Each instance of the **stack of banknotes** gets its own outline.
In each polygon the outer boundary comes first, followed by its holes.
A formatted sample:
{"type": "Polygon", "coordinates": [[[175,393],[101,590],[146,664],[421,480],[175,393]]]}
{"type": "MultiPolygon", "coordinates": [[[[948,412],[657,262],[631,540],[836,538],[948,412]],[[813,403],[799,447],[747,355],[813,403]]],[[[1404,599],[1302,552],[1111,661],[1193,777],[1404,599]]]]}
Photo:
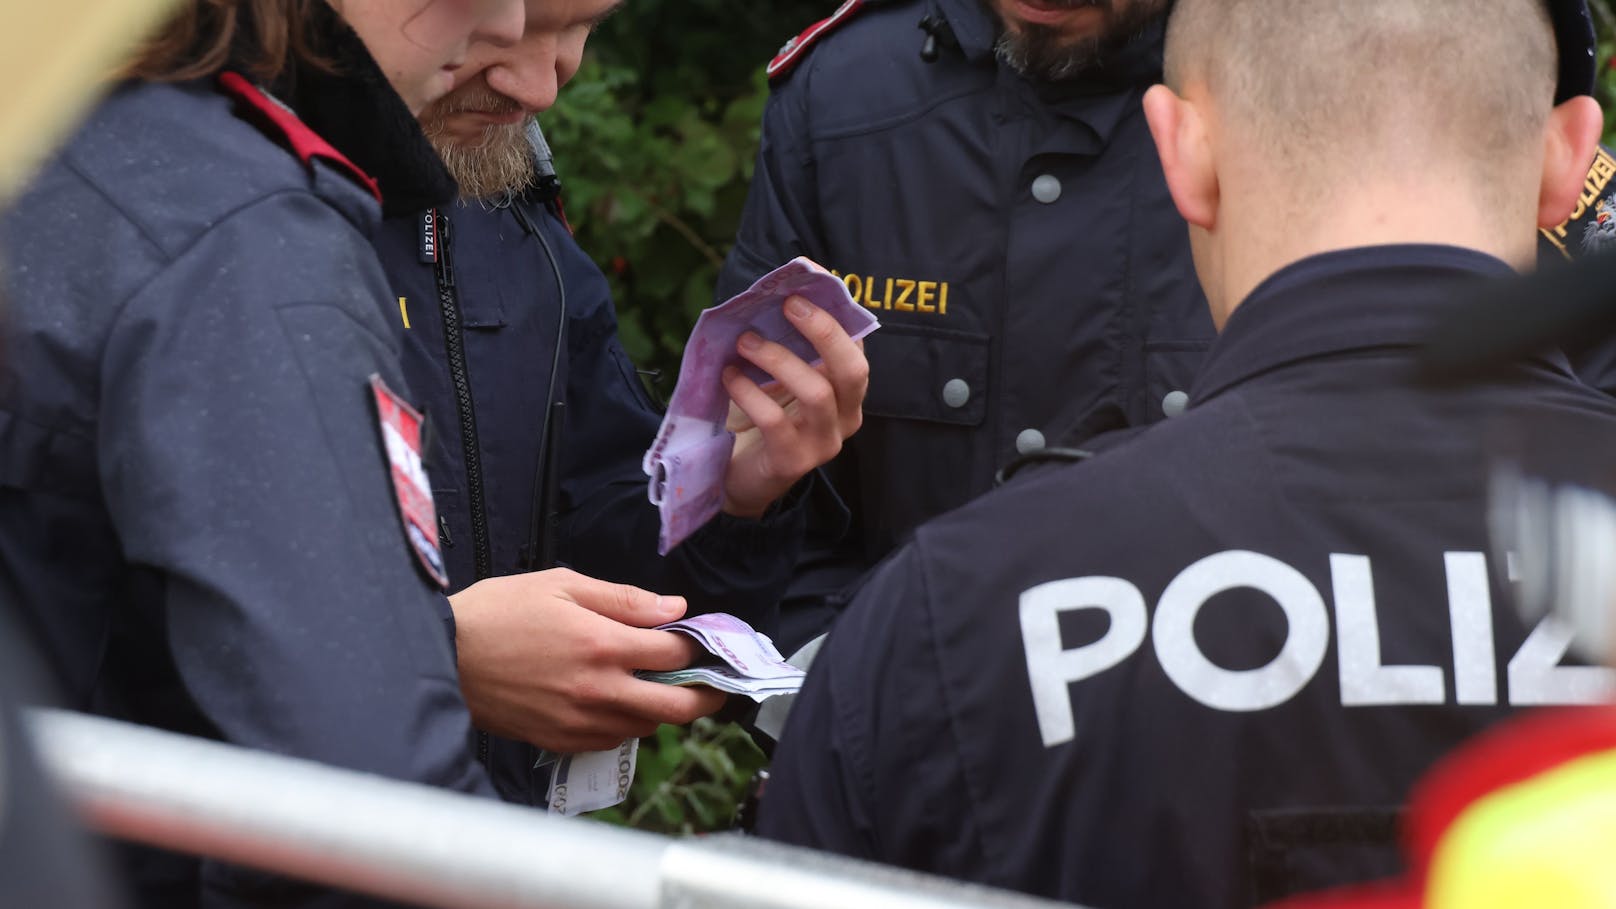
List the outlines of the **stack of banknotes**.
{"type": "MultiPolygon", "coordinates": [[[[658,627],[694,638],[712,657],[685,669],[668,672],[643,671],[636,674],[646,680],[680,686],[705,685],[726,692],[745,695],[759,702],[776,695],[795,693],[800,689],[805,673],[785,661],[770,638],[735,616],[718,613],[695,616],[658,627]]],[[[547,799],[549,811],[567,817],[620,804],[627,796],[637,768],[638,739],[632,739],[609,751],[563,755],[545,754],[538,765],[553,764],[547,799]]]]}
{"type": "Polygon", "coordinates": [[[742,620],[731,615],[718,613],[695,616],[660,626],[659,630],[679,632],[692,638],[704,647],[714,658],[681,670],[657,672],[643,671],[637,674],[646,680],[681,686],[705,685],[729,693],[745,695],[759,702],[776,695],[794,693],[800,689],[805,673],[787,663],[768,636],[758,632],[742,620]]]}

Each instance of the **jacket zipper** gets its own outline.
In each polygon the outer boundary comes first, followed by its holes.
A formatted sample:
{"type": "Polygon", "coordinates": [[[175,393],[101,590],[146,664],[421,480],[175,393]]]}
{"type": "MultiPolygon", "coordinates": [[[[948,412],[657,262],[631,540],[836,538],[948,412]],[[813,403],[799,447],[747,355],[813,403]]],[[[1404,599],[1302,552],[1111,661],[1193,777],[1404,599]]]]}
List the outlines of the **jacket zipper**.
{"type": "MultiPolygon", "coordinates": [[[[438,234],[438,255],[435,273],[449,369],[455,396],[466,476],[468,500],[472,530],[476,580],[488,579],[492,572],[483,475],[475,416],[451,254],[451,231],[447,217],[440,210],[434,219],[438,234]]],[[[486,766],[489,758],[489,737],[479,730],[477,737],[477,760],[486,766]]]]}

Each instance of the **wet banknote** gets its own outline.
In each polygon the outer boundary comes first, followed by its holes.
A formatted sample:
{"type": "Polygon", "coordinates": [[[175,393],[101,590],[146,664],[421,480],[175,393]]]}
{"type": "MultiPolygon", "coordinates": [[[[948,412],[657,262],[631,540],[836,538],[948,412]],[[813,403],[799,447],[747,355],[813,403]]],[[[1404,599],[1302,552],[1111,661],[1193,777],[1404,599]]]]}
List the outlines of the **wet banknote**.
{"type": "Polygon", "coordinates": [[[662,625],[657,629],[679,632],[691,637],[742,675],[751,679],[800,678],[803,672],[787,663],[769,637],[733,615],[714,613],[694,616],[662,625]]]}
{"type": "Polygon", "coordinates": [[[549,812],[569,817],[618,805],[626,798],[635,774],[639,739],[625,740],[617,749],[559,756],[552,771],[547,800],[549,812]]]}
{"type": "Polygon", "coordinates": [[[655,441],[645,455],[641,465],[649,480],[649,498],[661,513],[660,552],[664,555],[717,514],[722,503],[723,482],[736,436],[725,427],[731,401],[721,379],[724,369],[735,364],[760,385],[771,378],[740,357],[735,348],[740,335],[749,330],[768,340],[780,343],[810,363],[821,360],[809,341],[787,321],[782,308],[787,297],[798,294],[832,315],[856,341],[880,326],[875,316],[852,299],[842,281],[809,259],[798,257],[757,280],[747,291],[702,313],[686,345],[677,384],[655,441]]]}

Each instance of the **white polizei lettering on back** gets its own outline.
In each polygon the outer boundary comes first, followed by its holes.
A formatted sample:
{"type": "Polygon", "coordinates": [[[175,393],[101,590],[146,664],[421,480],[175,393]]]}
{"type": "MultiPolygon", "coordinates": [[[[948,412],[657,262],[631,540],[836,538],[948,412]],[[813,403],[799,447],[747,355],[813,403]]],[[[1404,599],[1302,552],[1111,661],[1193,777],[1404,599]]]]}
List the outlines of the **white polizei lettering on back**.
{"type": "Polygon", "coordinates": [[[1548,615],[1540,622],[1510,661],[1507,670],[1509,703],[1516,706],[1582,704],[1594,704],[1606,702],[1616,695],[1616,671],[1601,666],[1564,666],[1559,664],[1568,654],[1573,636],[1573,630],[1555,615],[1548,615]]]}
{"type": "Polygon", "coordinates": [[[1246,551],[1229,551],[1206,557],[1187,568],[1164,590],[1156,613],[1153,632],[1155,648],[1162,669],[1185,693],[1208,706],[1226,711],[1255,711],[1278,706],[1297,694],[1316,675],[1329,645],[1329,622],[1320,593],[1298,570],[1272,557],[1246,551]],[[1256,669],[1233,671],[1215,665],[1205,657],[1194,638],[1194,621],[1203,605],[1216,594],[1240,588],[1252,588],[1272,597],[1285,613],[1289,630],[1280,653],[1267,665],[1256,669]]]}
{"type": "Polygon", "coordinates": [[[1445,700],[1445,681],[1442,669],[1432,666],[1384,666],[1381,661],[1381,634],[1376,608],[1370,560],[1363,555],[1337,555],[1330,556],[1338,641],[1338,663],[1342,703],[1345,707],[1396,704],[1439,704],[1445,700]]]}
{"type": "Polygon", "coordinates": [[[1454,661],[1454,677],[1457,703],[1464,705],[1495,705],[1498,699],[1496,657],[1489,573],[1485,555],[1474,552],[1450,552],[1444,554],[1454,661]]]}
{"type": "MultiPolygon", "coordinates": [[[[1316,676],[1330,644],[1330,618],[1318,589],[1295,568],[1266,555],[1245,551],[1227,551],[1203,558],[1183,570],[1163,591],[1152,620],[1140,590],[1125,579],[1089,577],[1053,581],[1025,591],[1020,598],[1020,624],[1035,710],[1045,747],[1069,742],[1076,736],[1070,685],[1111,669],[1137,652],[1149,632],[1161,670],[1187,696],[1218,711],[1245,712],[1274,708],[1295,696],[1316,676]],[[1288,628],[1279,654],[1263,668],[1228,671],[1208,660],[1195,639],[1194,624],[1205,603],[1222,592],[1249,587],[1273,599],[1285,613],[1288,628]],[[1084,609],[1104,610],[1111,624],[1100,641],[1063,651],[1059,627],[1061,614],[1084,609]]],[[[1447,703],[1442,666],[1382,666],[1381,630],[1376,611],[1371,559],[1360,555],[1332,554],[1330,558],[1342,706],[1349,707],[1447,703]]],[[[1456,699],[1461,705],[1492,705],[1500,701],[1489,567],[1482,552],[1444,553],[1456,699]]],[[[1507,703],[1517,706],[1602,703],[1616,698],[1616,670],[1600,666],[1564,666],[1575,633],[1563,618],[1551,614],[1536,626],[1507,665],[1507,703]]],[[[1569,597],[1616,599],[1616,568],[1607,577],[1560,582],[1569,597]]],[[[1606,554],[1616,550],[1616,510],[1610,511],[1609,526],[1589,537],[1606,554]]],[[[1568,557],[1572,562],[1595,557],[1590,550],[1568,557]]]]}
{"type": "Polygon", "coordinates": [[[1095,675],[1120,663],[1140,647],[1147,632],[1147,613],[1144,598],[1135,586],[1119,578],[1089,577],[1049,582],[1021,593],[1019,604],[1020,623],[1035,712],[1046,748],[1074,739],[1075,729],[1069,684],[1095,675]],[[1102,639],[1084,646],[1063,651],[1058,618],[1062,613],[1097,608],[1106,612],[1111,622],[1102,639]]]}

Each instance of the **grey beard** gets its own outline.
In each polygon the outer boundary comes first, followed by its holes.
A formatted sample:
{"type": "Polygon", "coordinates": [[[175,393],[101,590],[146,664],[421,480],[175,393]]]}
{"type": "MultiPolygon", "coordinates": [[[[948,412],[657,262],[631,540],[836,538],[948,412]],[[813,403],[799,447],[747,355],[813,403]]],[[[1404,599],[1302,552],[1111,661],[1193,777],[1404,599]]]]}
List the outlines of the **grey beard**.
{"type": "Polygon", "coordinates": [[[429,128],[428,136],[449,171],[459,185],[462,199],[499,200],[516,196],[532,186],[536,178],[532,149],[525,136],[525,122],[509,126],[491,126],[486,129],[481,140],[473,145],[459,145],[449,141],[429,128]]]}
{"type": "Polygon", "coordinates": [[[1027,25],[1021,34],[1005,30],[996,41],[994,47],[997,58],[1004,64],[1021,75],[1047,82],[1065,81],[1092,69],[1104,59],[1100,39],[1096,37],[1084,38],[1073,44],[1060,45],[1043,26],[1027,25]]]}
{"type": "Polygon", "coordinates": [[[1020,34],[1003,27],[994,47],[995,55],[1004,65],[1024,76],[1046,82],[1066,81],[1104,67],[1115,54],[1142,34],[1167,6],[1167,0],[1137,0],[1103,33],[1063,44],[1058,31],[1041,25],[1025,24],[1020,34]]]}

